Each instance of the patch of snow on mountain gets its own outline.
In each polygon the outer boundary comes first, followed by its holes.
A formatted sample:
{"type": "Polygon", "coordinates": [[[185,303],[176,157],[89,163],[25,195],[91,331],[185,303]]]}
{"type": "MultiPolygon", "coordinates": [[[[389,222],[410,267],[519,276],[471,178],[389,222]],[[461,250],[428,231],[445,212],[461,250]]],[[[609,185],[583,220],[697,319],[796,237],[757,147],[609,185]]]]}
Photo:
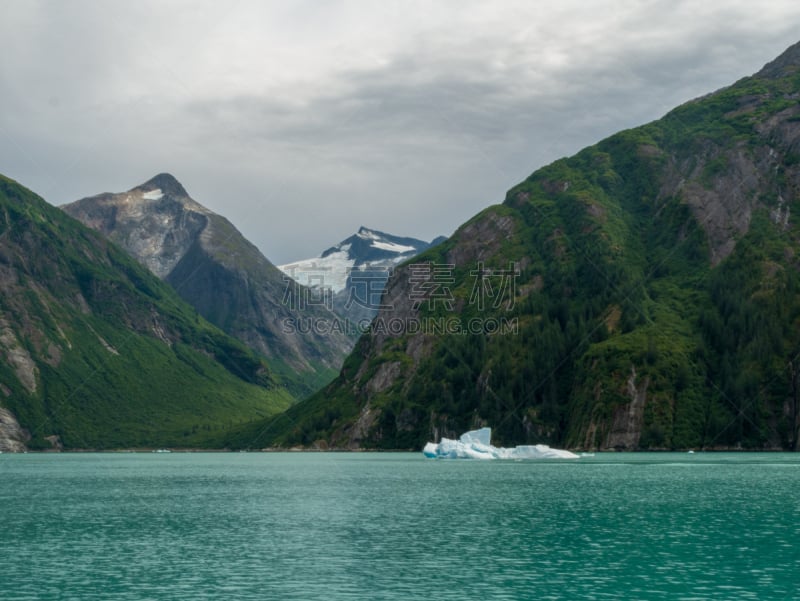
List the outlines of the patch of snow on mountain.
{"type": "Polygon", "coordinates": [[[371,246],[379,249],[397,253],[405,253],[414,252],[417,250],[412,246],[407,246],[394,243],[386,241],[380,241],[374,238],[371,246]]]}
{"type": "Polygon", "coordinates": [[[142,194],[142,198],[149,200],[157,200],[161,199],[164,195],[161,189],[157,188],[156,189],[146,192],[142,194]]]}
{"type": "Polygon", "coordinates": [[[364,229],[366,228],[362,228],[357,232],[357,236],[363,239],[370,240],[380,240],[381,238],[380,236],[370,230],[364,229]]]}
{"type": "Polygon", "coordinates": [[[280,266],[279,269],[304,286],[313,287],[329,288],[334,294],[346,289],[348,275],[356,262],[349,258],[347,251],[337,251],[323,258],[314,258],[280,266]]]}

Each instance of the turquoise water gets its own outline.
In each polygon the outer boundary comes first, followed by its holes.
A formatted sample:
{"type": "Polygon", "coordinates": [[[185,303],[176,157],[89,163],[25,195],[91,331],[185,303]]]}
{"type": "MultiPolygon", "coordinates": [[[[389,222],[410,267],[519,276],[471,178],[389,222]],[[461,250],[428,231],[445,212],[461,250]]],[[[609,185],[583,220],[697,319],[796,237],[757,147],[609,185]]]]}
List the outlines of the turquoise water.
{"type": "Polygon", "coordinates": [[[602,454],[570,462],[485,462],[426,460],[419,454],[52,454],[0,455],[0,600],[151,600],[524,599],[546,600],[613,599],[800,599],[800,457],[788,454],[602,454]]]}

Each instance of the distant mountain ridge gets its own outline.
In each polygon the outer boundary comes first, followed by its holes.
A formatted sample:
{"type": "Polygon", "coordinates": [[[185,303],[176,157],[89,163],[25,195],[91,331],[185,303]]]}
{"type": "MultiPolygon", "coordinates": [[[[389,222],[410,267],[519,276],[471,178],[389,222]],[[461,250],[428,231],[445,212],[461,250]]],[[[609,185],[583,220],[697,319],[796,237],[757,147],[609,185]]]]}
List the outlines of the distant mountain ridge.
{"type": "Polygon", "coordinates": [[[316,290],[329,290],[331,294],[331,306],[338,314],[354,323],[367,322],[377,313],[385,283],[396,266],[445,241],[447,237],[441,236],[429,242],[414,238],[397,236],[361,226],[355,234],[322,252],[320,256],[277,266],[285,273],[303,285],[316,290]]]}
{"type": "Polygon", "coordinates": [[[105,193],[82,199],[61,207],[66,212],[118,244],[162,279],[167,282],[204,317],[270,360],[275,369],[298,396],[303,396],[331,378],[352,345],[352,340],[339,331],[323,332],[288,328],[286,322],[300,317],[331,320],[336,317],[322,306],[304,306],[301,312],[298,296],[305,293],[290,286],[282,273],[226,219],[203,206],[190,197],[183,186],[171,174],[163,173],[124,193],[105,193]]]}
{"type": "Polygon", "coordinates": [[[323,252],[320,257],[325,258],[335,253],[342,252],[347,252],[348,258],[355,263],[351,266],[357,269],[364,265],[371,265],[381,262],[390,261],[398,263],[444,241],[447,237],[441,236],[429,242],[414,238],[397,236],[361,226],[357,233],[323,252]]]}

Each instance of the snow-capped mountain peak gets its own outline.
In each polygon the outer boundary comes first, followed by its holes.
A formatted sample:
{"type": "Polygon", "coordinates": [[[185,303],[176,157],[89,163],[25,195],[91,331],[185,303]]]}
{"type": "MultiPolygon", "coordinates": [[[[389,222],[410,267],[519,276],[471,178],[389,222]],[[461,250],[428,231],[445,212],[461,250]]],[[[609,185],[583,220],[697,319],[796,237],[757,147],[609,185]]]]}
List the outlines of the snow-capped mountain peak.
{"type": "MultiPolygon", "coordinates": [[[[319,256],[278,266],[287,275],[303,285],[313,288],[328,290],[334,295],[334,307],[345,305],[350,298],[353,285],[351,274],[356,274],[361,286],[365,277],[375,280],[370,286],[371,291],[379,290],[389,276],[394,266],[413,257],[445,239],[441,237],[431,243],[413,238],[396,236],[361,226],[355,234],[322,252],[319,256]]],[[[359,317],[370,316],[375,313],[368,307],[362,307],[359,317]]]]}
{"type": "Polygon", "coordinates": [[[318,257],[297,261],[279,266],[282,271],[302,284],[313,287],[324,286],[336,293],[342,292],[346,287],[349,274],[355,270],[389,270],[396,264],[414,256],[430,247],[430,243],[414,238],[396,236],[361,226],[357,233],[321,253],[318,257]]]}

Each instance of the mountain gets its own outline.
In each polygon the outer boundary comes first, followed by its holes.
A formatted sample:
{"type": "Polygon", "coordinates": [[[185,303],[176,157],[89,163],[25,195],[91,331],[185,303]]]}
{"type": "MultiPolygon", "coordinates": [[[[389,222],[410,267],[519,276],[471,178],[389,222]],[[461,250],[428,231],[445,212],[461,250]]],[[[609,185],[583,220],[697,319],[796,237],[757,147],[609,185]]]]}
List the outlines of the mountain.
{"type": "Polygon", "coordinates": [[[324,390],[272,421],[258,444],[419,449],[426,442],[488,424],[502,446],[541,442],[582,449],[792,449],[797,448],[800,376],[800,43],[754,75],[677,108],[655,122],[622,132],[538,170],[509,191],[503,204],[488,208],[460,227],[448,241],[416,258],[430,268],[400,266],[389,281],[382,311],[346,361],[339,377],[324,390]]]}
{"type": "Polygon", "coordinates": [[[134,446],[212,446],[232,426],[282,411],[294,400],[259,356],[200,317],[175,292],[113,244],[10,179],[0,176],[0,421],[0,450],[20,451],[26,448],[116,448],[134,446]]]}
{"type": "Polygon", "coordinates": [[[408,237],[395,236],[361,226],[357,233],[323,252],[317,257],[278,266],[282,271],[303,285],[315,290],[319,298],[327,300],[333,310],[352,324],[365,328],[375,315],[380,305],[380,298],[390,274],[397,265],[446,240],[445,236],[439,237],[430,242],[408,237]]]}
{"type": "Polygon", "coordinates": [[[271,366],[296,396],[305,396],[333,377],[353,343],[352,338],[335,328],[302,327],[304,323],[327,324],[336,320],[336,316],[319,303],[305,302],[309,292],[295,284],[278,269],[227,220],[195,202],[172,175],[163,173],[126,192],[100,194],[60,207],[66,212],[119,245],[163,280],[172,285],[181,297],[194,307],[205,318],[268,359],[271,366]]]}

